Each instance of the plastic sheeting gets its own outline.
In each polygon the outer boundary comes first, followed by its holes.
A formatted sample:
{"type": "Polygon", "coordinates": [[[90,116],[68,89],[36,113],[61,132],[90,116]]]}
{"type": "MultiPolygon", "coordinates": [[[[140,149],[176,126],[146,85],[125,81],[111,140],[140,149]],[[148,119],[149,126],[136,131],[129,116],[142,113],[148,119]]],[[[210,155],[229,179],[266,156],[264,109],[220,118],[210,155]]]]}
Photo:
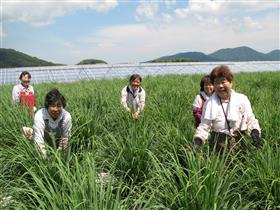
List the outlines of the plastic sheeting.
{"type": "Polygon", "coordinates": [[[184,74],[204,74],[209,73],[215,67],[219,65],[227,65],[231,68],[233,72],[248,72],[271,71],[280,71],[280,61],[270,61],[260,62],[254,61],[256,62],[205,62],[171,63],[147,63],[125,64],[117,64],[111,65],[107,64],[97,65],[89,65],[67,66],[46,67],[10,68],[0,69],[0,85],[11,84],[17,84],[19,81],[19,76],[22,71],[29,71],[32,76],[32,83],[65,82],[70,82],[82,80],[108,79],[119,78],[124,78],[129,76],[132,74],[137,73],[144,77],[147,76],[168,75],[175,74],[173,75],[184,74]]]}

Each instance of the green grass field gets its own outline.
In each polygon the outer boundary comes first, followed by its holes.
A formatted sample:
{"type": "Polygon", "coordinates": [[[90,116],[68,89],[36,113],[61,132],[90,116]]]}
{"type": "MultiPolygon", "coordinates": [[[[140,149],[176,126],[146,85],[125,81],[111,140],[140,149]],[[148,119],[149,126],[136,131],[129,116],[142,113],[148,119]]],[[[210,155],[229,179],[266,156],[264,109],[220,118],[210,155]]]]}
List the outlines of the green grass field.
{"type": "Polygon", "coordinates": [[[191,104],[199,90],[199,82],[202,75],[145,77],[142,84],[146,92],[146,108],[139,121],[134,121],[120,106],[120,91],[127,84],[127,80],[108,80],[86,81],[64,84],[46,84],[34,85],[37,96],[37,109],[44,105],[44,97],[49,90],[56,87],[64,94],[68,102],[66,109],[71,113],[73,121],[72,137],[69,151],[62,153],[51,150],[48,159],[40,158],[32,143],[21,136],[20,131],[21,126],[32,126],[33,120],[24,109],[10,105],[12,86],[1,86],[0,105],[0,209],[86,210],[137,209],[187,209],[191,210],[242,209],[280,209],[280,72],[267,72],[265,73],[239,73],[235,75],[234,90],[248,95],[255,114],[260,123],[264,143],[263,147],[258,150],[251,146],[247,154],[239,154],[232,156],[225,154],[221,156],[209,155],[207,145],[202,148],[203,153],[183,149],[191,145],[194,129],[191,104]],[[104,181],[98,175],[103,172],[107,172],[111,175],[104,181]]]}

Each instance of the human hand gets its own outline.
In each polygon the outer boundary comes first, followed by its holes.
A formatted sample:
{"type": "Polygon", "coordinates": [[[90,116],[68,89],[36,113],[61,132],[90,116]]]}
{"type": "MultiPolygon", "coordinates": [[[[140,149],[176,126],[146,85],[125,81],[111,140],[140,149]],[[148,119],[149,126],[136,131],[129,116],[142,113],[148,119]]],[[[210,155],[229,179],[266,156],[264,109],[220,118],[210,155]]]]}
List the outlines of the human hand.
{"type": "Polygon", "coordinates": [[[259,148],[262,146],[262,142],[259,131],[257,129],[253,129],[251,133],[251,135],[253,142],[252,144],[256,147],[259,148]]]}
{"type": "Polygon", "coordinates": [[[197,137],[194,138],[194,143],[195,147],[198,147],[203,145],[203,140],[201,138],[197,137]]]}
{"type": "Polygon", "coordinates": [[[33,129],[28,127],[22,127],[21,131],[24,137],[25,137],[29,140],[32,140],[33,134],[33,129]]]}
{"type": "Polygon", "coordinates": [[[59,143],[58,150],[65,150],[67,148],[68,144],[68,138],[61,138],[59,143]]]}
{"type": "Polygon", "coordinates": [[[132,118],[135,119],[139,119],[140,115],[140,113],[138,112],[133,112],[132,114],[132,118]]]}
{"type": "Polygon", "coordinates": [[[44,159],[47,158],[47,151],[44,145],[38,145],[37,147],[39,152],[42,158],[43,157],[44,159]]]}

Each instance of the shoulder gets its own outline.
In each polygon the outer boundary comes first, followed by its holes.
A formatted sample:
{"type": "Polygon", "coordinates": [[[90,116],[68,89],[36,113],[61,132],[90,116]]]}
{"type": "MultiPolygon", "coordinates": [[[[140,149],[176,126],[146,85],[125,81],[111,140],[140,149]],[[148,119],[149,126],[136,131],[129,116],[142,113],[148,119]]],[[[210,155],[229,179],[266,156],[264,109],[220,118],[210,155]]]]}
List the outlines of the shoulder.
{"type": "Polygon", "coordinates": [[[13,89],[14,90],[19,90],[21,86],[22,85],[18,84],[14,86],[13,89]]]}
{"type": "Polygon", "coordinates": [[[71,114],[69,112],[64,109],[63,108],[63,113],[62,113],[65,120],[67,121],[71,120],[70,121],[72,120],[71,114]]]}
{"type": "Polygon", "coordinates": [[[127,86],[128,88],[127,84],[124,88],[123,86],[122,92],[127,92],[127,86]]]}
{"type": "Polygon", "coordinates": [[[217,93],[214,92],[209,98],[206,102],[206,103],[209,102],[217,102],[218,101],[218,97],[217,93]]]}
{"type": "Polygon", "coordinates": [[[143,87],[140,87],[140,93],[145,94],[145,91],[143,87]]]}
{"type": "Polygon", "coordinates": [[[44,121],[44,117],[45,113],[44,115],[45,109],[46,108],[43,108],[39,110],[35,113],[34,120],[35,123],[40,121],[44,121]]]}
{"type": "Polygon", "coordinates": [[[29,89],[34,92],[34,87],[31,85],[29,85],[29,89]]]}
{"type": "Polygon", "coordinates": [[[248,102],[249,101],[248,97],[244,94],[235,92],[233,92],[232,96],[236,98],[235,99],[241,102],[241,103],[244,102],[248,102]]]}
{"type": "Polygon", "coordinates": [[[203,106],[207,107],[205,108],[210,107],[210,110],[212,106],[220,106],[220,104],[218,96],[216,93],[213,93],[212,96],[208,97],[210,98],[205,101],[205,105],[203,106]]]}
{"type": "Polygon", "coordinates": [[[195,101],[200,101],[201,99],[201,97],[199,93],[197,96],[196,94],[195,101]]]}
{"type": "Polygon", "coordinates": [[[196,96],[194,100],[192,105],[195,107],[200,107],[201,101],[202,100],[200,96],[200,94],[196,95],[196,96]]]}

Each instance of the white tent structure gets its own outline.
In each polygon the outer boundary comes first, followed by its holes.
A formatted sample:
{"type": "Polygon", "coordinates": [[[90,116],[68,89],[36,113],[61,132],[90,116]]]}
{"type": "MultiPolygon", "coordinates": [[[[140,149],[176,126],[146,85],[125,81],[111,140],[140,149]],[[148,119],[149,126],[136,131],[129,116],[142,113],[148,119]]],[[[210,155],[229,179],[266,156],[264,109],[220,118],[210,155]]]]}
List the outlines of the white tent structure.
{"type": "Polygon", "coordinates": [[[111,64],[88,65],[65,66],[45,67],[39,67],[5,68],[0,69],[0,83],[1,85],[18,83],[18,77],[22,71],[29,71],[32,76],[32,83],[62,82],[71,82],[81,80],[107,79],[120,78],[124,78],[134,73],[138,73],[142,76],[152,76],[172,74],[204,74],[209,73],[215,67],[219,65],[227,65],[231,68],[233,72],[248,72],[271,71],[280,71],[280,61],[256,61],[252,62],[198,62],[176,63],[147,63],[125,64],[117,64],[109,65],[111,64]]]}

